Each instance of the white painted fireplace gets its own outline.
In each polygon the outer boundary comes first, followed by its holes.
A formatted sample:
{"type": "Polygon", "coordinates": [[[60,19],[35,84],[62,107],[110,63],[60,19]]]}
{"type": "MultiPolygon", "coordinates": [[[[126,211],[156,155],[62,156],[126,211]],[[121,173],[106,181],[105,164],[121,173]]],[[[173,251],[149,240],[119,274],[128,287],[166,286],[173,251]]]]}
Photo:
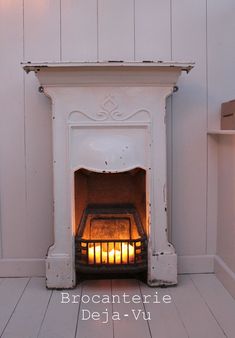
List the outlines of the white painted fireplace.
{"type": "MultiPolygon", "coordinates": [[[[166,148],[165,99],[172,93],[178,78],[182,71],[189,71],[194,65],[187,63],[111,63],[75,63],[27,64],[23,67],[27,72],[34,71],[39,80],[42,90],[52,101],[53,139],[54,201],[54,244],[49,248],[46,260],[46,270],[47,286],[51,288],[73,288],[76,284],[75,253],[75,235],[78,230],[78,224],[76,216],[77,201],[75,204],[75,174],[78,170],[83,169],[93,173],[101,173],[106,175],[130,172],[138,168],[145,172],[145,206],[144,227],[147,238],[148,257],[147,272],[147,281],[150,286],[177,284],[177,256],[173,246],[168,242],[167,229],[166,163],[166,148]]],[[[85,203],[81,197],[78,208],[82,209],[85,203]]]]}

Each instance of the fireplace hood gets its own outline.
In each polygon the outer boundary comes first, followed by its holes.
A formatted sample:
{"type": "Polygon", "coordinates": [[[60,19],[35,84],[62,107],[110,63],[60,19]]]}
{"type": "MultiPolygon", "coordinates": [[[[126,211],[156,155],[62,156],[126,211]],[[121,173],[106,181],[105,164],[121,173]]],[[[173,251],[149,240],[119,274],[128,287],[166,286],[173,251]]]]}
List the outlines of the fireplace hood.
{"type": "MultiPolygon", "coordinates": [[[[165,100],[174,91],[178,78],[183,70],[188,73],[193,67],[194,63],[160,62],[103,62],[99,63],[32,63],[22,64],[26,72],[34,71],[40,83],[40,91],[52,99],[54,195],[54,244],[49,248],[46,260],[46,270],[47,286],[53,288],[73,288],[76,284],[76,266],[80,263],[75,261],[77,256],[75,239],[80,230],[79,225],[83,213],[90,204],[116,204],[120,205],[131,204],[140,216],[144,231],[143,237],[146,241],[146,261],[147,283],[152,286],[161,285],[172,285],[177,283],[177,257],[173,245],[168,241],[167,230],[166,162],[165,100]]],[[[105,222],[107,229],[110,220],[94,217],[95,230],[105,222]]],[[[100,258],[97,262],[110,260],[111,255],[107,253],[107,259],[100,258]]],[[[127,220],[119,215],[124,228],[127,220]]],[[[124,243],[125,247],[129,251],[132,245],[124,243]]],[[[113,263],[120,262],[120,258],[115,257],[113,263]]]]}

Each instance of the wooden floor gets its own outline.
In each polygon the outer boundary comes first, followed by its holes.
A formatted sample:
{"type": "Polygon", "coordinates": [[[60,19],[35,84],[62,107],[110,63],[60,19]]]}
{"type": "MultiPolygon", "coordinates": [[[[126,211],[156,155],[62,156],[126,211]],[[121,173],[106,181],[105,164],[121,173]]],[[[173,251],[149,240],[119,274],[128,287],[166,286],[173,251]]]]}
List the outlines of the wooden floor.
{"type": "Polygon", "coordinates": [[[66,304],[61,304],[62,297],[61,293],[66,291],[52,291],[45,288],[45,278],[10,278],[0,279],[0,335],[4,338],[93,338],[127,338],[170,338],[208,338],[235,337],[235,301],[213,274],[204,274],[202,275],[185,275],[179,277],[179,283],[177,287],[163,288],[150,288],[137,280],[111,280],[89,281],[84,282],[75,289],[69,291],[69,297],[65,295],[64,301],[72,300],[66,304]],[[162,302],[164,296],[164,300],[173,299],[170,303],[162,302]],[[77,303],[72,303],[73,294],[77,303]],[[140,301],[140,295],[145,302],[140,301]],[[93,314],[93,318],[86,319],[93,314]]]}

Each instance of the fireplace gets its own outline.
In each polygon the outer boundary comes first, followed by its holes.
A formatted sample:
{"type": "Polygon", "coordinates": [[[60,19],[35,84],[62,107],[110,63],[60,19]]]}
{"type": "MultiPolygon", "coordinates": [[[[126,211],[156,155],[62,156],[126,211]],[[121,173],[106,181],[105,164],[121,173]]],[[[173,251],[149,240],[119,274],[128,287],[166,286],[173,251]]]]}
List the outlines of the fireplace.
{"type": "Polygon", "coordinates": [[[177,283],[177,257],[173,245],[168,241],[167,226],[165,100],[173,91],[181,71],[189,72],[193,65],[184,63],[145,62],[120,63],[63,63],[25,64],[24,68],[27,72],[34,71],[40,82],[40,90],[52,99],[54,194],[54,244],[49,248],[46,260],[46,270],[47,286],[54,288],[70,288],[76,286],[76,277],[85,272],[94,273],[130,273],[146,271],[148,285],[171,285],[177,283]]]}

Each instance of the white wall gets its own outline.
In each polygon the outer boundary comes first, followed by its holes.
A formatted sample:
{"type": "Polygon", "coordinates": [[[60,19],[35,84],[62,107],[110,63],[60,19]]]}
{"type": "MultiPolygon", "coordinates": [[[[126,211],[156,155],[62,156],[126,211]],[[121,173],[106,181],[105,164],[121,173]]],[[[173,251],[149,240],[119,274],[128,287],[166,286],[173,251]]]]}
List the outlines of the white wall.
{"type": "MultiPolygon", "coordinates": [[[[233,99],[235,98],[235,84],[234,80],[235,70],[234,64],[235,56],[235,37],[233,33],[235,30],[235,23],[233,14],[235,13],[235,2],[231,0],[222,1],[218,0],[214,1],[211,0],[208,4],[208,11],[212,13],[208,20],[208,114],[208,120],[211,128],[215,128],[219,126],[219,122],[217,117],[219,114],[219,106],[221,102],[233,99]],[[221,26],[220,17],[225,17],[221,26]]],[[[235,297],[235,214],[235,184],[235,168],[234,163],[235,140],[234,136],[209,136],[209,146],[218,148],[218,224],[217,245],[215,265],[215,271],[217,275],[228,289],[235,297]]]]}
{"type": "Polygon", "coordinates": [[[217,247],[216,268],[216,272],[218,276],[235,297],[235,155],[235,135],[225,135],[219,136],[217,141],[219,145],[219,172],[218,179],[219,177],[218,193],[218,236],[217,247]]]}
{"type": "Polygon", "coordinates": [[[171,207],[170,226],[172,241],[180,257],[179,262],[180,271],[200,272],[213,270],[213,255],[216,251],[216,212],[217,196],[216,175],[217,141],[207,137],[207,128],[218,125],[220,102],[234,96],[235,82],[228,82],[231,87],[226,90],[227,77],[231,78],[231,64],[234,60],[234,48],[229,48],[229,43],[224,43],[224,39],[232,39],[234,35],[229,29],[234,21],[232,13],[234,7],[233,0],[60,0],[0,0],[0,160],[0,275],[42,274],[44,270],[43,259],[49,246],[53,241],[52,153],[50,101],[37,91],[38,84],[33,74],[24,74],[20,65],[20,61],[60,61],[155,60],[196,61],[196,68],[188,75],[183,75],[179,82],[179,90],[168,103],[168,157],[169,203],[171,207]],[[217,44],[217,35],[221,38],[221,44],[217,44]]]}

